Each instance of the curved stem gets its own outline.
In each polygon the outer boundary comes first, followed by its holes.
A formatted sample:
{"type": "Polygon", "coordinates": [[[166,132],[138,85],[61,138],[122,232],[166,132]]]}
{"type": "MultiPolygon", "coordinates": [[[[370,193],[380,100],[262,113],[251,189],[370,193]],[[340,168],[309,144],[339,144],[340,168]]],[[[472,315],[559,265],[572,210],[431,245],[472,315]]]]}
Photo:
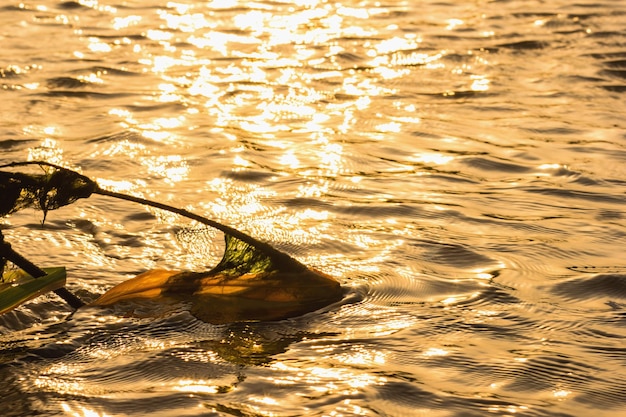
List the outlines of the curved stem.
{"type": "Polygon", "coordinates": [[[209,226],[213,227],[242,241],[262,251],[276,261],[280,262],[284,265],[287,264],[292,268],[307,268],[305,266],[290,256],[274,248],[268,244],[258,240],[238,230],[215,221],[185,210],[181,209],[162,203],[134,196],[103,189],[97,186],[92,193],[138,203],[171,212],[209,226]]]}

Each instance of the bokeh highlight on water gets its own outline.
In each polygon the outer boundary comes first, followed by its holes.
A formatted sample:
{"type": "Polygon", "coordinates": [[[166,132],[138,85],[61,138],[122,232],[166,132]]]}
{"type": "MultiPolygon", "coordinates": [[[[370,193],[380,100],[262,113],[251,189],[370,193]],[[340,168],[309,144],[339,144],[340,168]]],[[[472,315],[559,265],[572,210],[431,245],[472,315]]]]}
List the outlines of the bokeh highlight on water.
{"type": "MultiPolygon", "coordinates": [[[[7,1],[0,8],[0,162],[41,159],[78,169],[108,188],[160,200],[237,227],[338,278],[347,289],[346,299],[326,309],[287,321],[213,326],[194,319],[183,304],[156,317],[128,318],[114,310],[83,309],[74,314],[55,296],[42,297],[0,318],[0,375],[4,415],[123,416],[127,415],[314,416],[618,416],[626,413],[626,262],[623,255],[626,242],[625,28],[626,8],[620,1],[509,1],[421,2],[319,1],[64,1],[35,0],[31,2],[7,1]]],[[[4,234],[17,250],[42,266],[66,265],[70,289],[89,301],[117,283],[155,266],[199,270],[215,265],[223,250],[220,235],[171,215],[92,197],[49,214],[43,227],[40,213],[22,212],[1,220],[4,234]]]]}

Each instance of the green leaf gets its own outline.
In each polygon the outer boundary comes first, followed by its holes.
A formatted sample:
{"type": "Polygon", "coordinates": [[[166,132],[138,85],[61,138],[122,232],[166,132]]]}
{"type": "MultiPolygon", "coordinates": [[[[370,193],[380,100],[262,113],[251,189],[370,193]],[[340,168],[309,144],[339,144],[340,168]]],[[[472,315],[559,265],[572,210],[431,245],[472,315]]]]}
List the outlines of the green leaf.
{"type": "Polygon", "coordinates": [[[0,282],[0,314],[3,314],[14,309],[27,301],[45,293],[51,291],[58,289],[64,286],[66,281],[66,271],[64,267],[55,267],[53,268],[43,268],[47,275],[38,278],[34,278],[26,273],[22,270],[12,270],[4,273],[0,282]]]}

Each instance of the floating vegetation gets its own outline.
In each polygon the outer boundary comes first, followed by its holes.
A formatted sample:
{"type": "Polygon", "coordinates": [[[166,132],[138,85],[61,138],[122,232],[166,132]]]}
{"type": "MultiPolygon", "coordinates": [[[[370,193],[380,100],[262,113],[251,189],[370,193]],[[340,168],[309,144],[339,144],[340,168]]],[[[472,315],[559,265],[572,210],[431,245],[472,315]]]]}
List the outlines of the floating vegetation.
{"type": "MultiPolygon", "coordinates": [[[[101,189],[96,182],[77,172],[46,162],[19,162],[0,166],[0,179],[0,215],[5,216],[27,207],[44,211],[44,222],[47,212],[97,194],[125,200],[169,211],[218,229],[224,233],[226,243],[224,255],[216,267],[208,271],[170,271],[158,269],[145,272],[112,288],[90,305],[97,306],[122,305],[131,315],[138,306],[145,312],[146,305],[190,302],[192,314],[204,321],[216,324],[239,321],[262,320],[278,320],[316,310],[341,299],[342,293],[339,283],[332,277],[307,267],[290,256],[238,230],[182,209],[146,199],[101,189]],[[25,167],[38,167],[42,170],[35,174],[13,171],[25,167]]],[[[0,253],[3,283],[0,287],[0,314],[10,310],[35,297],[52,290],[74,308],[80,308],[85,304],[65,288],[65,268],[42,270],[11,249],[10,245],[3,241],[0,253]],[[19,272],[5,271],[7,259],[20,268],[19,272]]]]}

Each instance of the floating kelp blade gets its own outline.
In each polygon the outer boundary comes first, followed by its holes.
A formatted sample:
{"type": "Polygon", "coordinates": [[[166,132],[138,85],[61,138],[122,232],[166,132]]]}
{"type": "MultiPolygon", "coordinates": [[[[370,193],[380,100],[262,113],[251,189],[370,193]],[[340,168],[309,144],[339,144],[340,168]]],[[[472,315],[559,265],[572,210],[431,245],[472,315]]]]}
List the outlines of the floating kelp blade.
{"type": "Polygon", "coordinates": [[[131,308],[156,302],[170,304],[180,302],[191,302],[191,313],[203,321],[215,324],[220,324],[241,321],[260,321],[277,320],[299,315],[316,310],[340,300],[342,296],[340,284],[333,278],[309,268],[293,268],[274,261],[271,257],[249,244],[229,235],[225,235],[226,245],[224,256],[218,265],[210,271],[202,273],[159,270],[148,271],[118,285],[110,290],[91,305],[102,306],[123,303],[131,308]]]}
{"type": "MultiPolygon", "coordinates": [[[[38,166],[43,169],[43,174],[30,174],[0,171],[0,215],[6,215],[27,207],[44,210],[44,220],[46,212],[74,202],[78,199],[97,194],[133,202],[172,212],[220,230],[225,233],[226,247],[223,258],[215,268],[207,272],[149,271],[115,287],[98,299],[93,305],[108,305],[126,301],[175,302],[185,301],[192,303],[192,313],[203,320],[214,323],[254,320],[276,320],[315,310],[339,300],[342,296],[340,284],[333,278],[309,268],[290,256],[238,230],[182,209],[142,198],[102,189],[91,179],[71,170],[45,162],[34,161],[8,164],[0,168],[12,168],[30,166],[38,166]]],[[[80,307],[83,303],[64,288],[55,291],[73,306],[80,307]]]]}
{"type": "Polygon", "coordinates": [[[72,203],[81,198],[88,198],[97,187],[96,183],[87,177],[76,172],[53,164],[38,161],[36,162],[20,162],[3,165],[0,168],[8,168],[34,166],[42,168],[42,174],[28,174],[20,172],[10,172],[0,171],[0,216],[5,216],[25,208],[34,208],[44,211],[44,221],[46,212],[72,203]]]}
{"type": "Polygon", "coordinates": [[[94,193],[136,202],[172,212],[218,229],[224,233],[226,243],[225,252],[221,261],[214,269],[204,273],[156,270],[146,272],[113,288],[96,301],[93,305],[109,305],[123,301],[155,302],[189,301],[192,305],[191,310],[194,315],[204,321],[217,324],[239,321],[263,321],[284,319],[319,309],[342,299],[342,291],[339,283],[334,278],[309,268],[290,256],[242,232],[196,214],[161,203],[97,188],[94,193]]]}
{"type": "Polygon", "coordinates": [[[46,293],[64,287],[66,280],[66,271],[64,267],[57,267],[53,268],[44,268],[46,275],[42,277],[34,278],[21,269],[9,270],[2,275],[0,286],[0,314],[3,314],[14,309],[27,301],[46,293]]]}

